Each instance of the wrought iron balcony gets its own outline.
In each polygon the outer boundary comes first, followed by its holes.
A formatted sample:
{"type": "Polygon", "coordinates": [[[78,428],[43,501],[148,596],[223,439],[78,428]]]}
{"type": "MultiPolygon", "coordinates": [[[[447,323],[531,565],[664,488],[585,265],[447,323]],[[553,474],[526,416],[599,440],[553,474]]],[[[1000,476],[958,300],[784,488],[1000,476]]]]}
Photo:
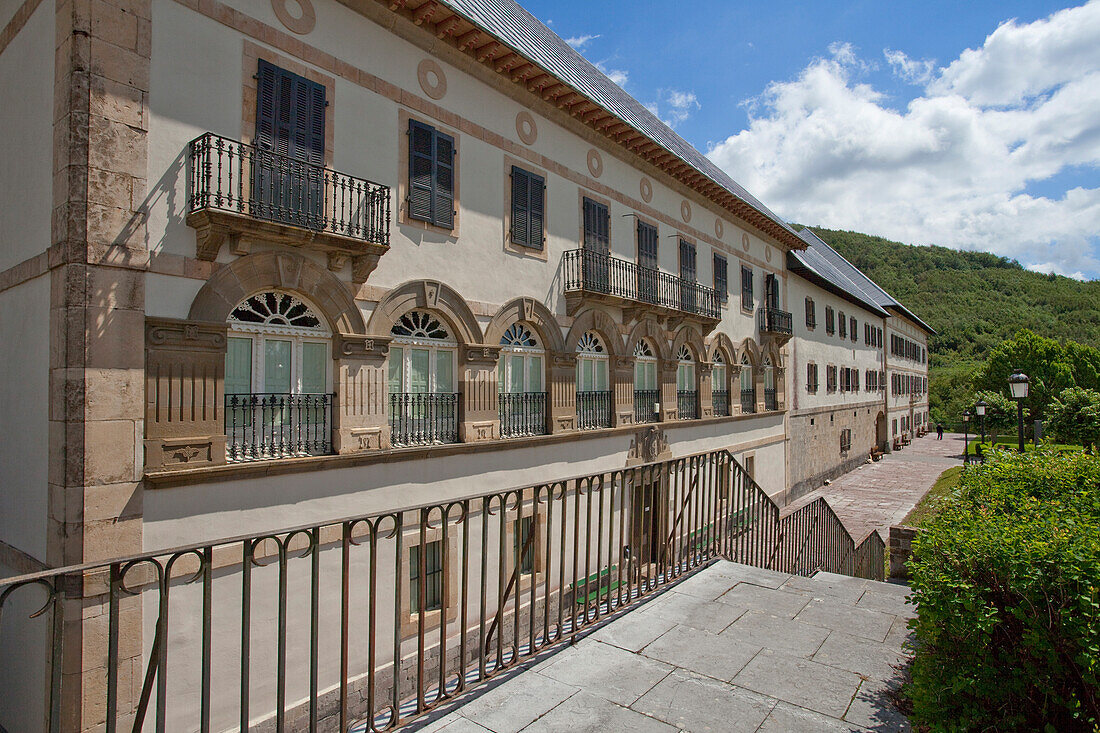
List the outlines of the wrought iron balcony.
{"type": "Polygon", "coordinates": [[[500,432],[500,437],[516,437],[546,434],[547,430],[547,393],[541,392],[532,393],[500,393],[498,397],[500,432]]]}
{"type": "Polygon", "coordinates": [[[699,418],[699,411],[698,392],[695,390],[677,390],[677,397],[678,419],[685,420],[699,418]]]}
{"type": "Polygon", "coordinates": [[[576,396],[577,427],[581,429],[595,429],[612,427],[612,413],[613,393],[609,391],[577,391],[576,396]]]}
{"type": "Polygon", "coordinates": [[[775,388],[764,388],[764,396],[765,410],[770,411],[778,410],[777,393],[775,388]]]}
{"type": "Polygon", "coordinates": [[[396,447],[453,443],[458,442],[458,393],[400,393],[390,395],[390,413],[391,443],[396,447]]]}
{"type": "Polygon", "coordinates": [[[564,289],[570,310],[576,310],[583,296],[618,301],[623,305],[668,311],[707,321],[717,322],[721,317],[719,294],[716,290],[676,276],[639,265],[633,262],[590,250],[578,249],[565,252],[562,260],[564,289]]]}
{"type": "Polygon", "coordinates": [[[713,390],[712,395],[713,413],[715,417],[722,416],[730,416],[730,395],[728,391],[724,390],[713,390]]]}
{"type": "Polygon", "coordinates": [[[330,454],[332,450],[331,434],[333,394],[250,393],[225,395],[225,426],[227,439],[226,456],[228,462],[242,462],[330,454]]]}
{"type": "MultiPolygon", "coordinates": [[[[257,147],[208,133],[189,143],[188,223],[199,231],[198,259],[214,260],[225,239],[237,240],[251,236],[318,249],[336,257],[373,258],[373,265],[388,248],[390,224],[390,187],[257,147]]],[[[353,270],[372,263],[353,260],[353,270]]]]}
{"type": "Polygon", "coordinates": [[[741,389],[741,412],[745,414],[756,413],[756,394],[754,389],[741,389]]]}
{"type": "Polygon", "coordinates": [[[634,422],[638,424],[652,422],[657,422],[659,419],[659,409],[654,408],[660,401],[660,394],[658,390],[639,390],[635,389],[633,393],[634,409],[634,422]]]}
{"type": "Polygon", "coordinates": [[[793,318],[791,313],[774,308],[762,307],[758,311],[758,320],[761,333],[768,333],[781,336],[790,337],[793,333],[793,318]]]}

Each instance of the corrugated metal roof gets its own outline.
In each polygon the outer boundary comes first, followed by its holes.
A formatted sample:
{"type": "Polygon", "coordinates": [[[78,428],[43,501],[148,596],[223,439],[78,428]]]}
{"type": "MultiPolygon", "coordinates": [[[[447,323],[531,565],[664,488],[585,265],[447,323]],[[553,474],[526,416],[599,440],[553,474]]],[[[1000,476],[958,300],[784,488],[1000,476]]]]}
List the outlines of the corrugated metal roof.
{"type": "Polygon", "coordinates": [[[798,234],[808,245],[807,249],[802,251],[794,250],[788,253],[788,261],[792,269],[806,269],[882,315],[889,315],[886,308],[897,308],[916,324],[931,334],[936,333],[933,329],[816,235],[809,228],[805,228],[798,234]]]}
{"type": "Polygon", "coordinates": [[[438,0],[442,4],[486,30],[523,55],[653,140],[796,237],[797,233],[784,221],[663,122],[642,104],[628,94],[551,30],[513,0],[438,0]]]}

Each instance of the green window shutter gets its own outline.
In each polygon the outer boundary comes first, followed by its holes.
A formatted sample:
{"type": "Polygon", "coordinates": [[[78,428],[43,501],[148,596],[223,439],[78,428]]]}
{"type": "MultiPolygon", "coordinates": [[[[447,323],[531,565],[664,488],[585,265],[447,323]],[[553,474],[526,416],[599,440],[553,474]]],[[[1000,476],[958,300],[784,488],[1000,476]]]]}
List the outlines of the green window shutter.
{"type": "Polygon", "coordinates": [[[256,129],[254,141],[255,146],[264,150],[273,150],[275,137],[275,123],[279,69],[260,59],[257,74],[257,96],[256,129]]]}
{"type": "Polygon", "coordinates": [[[609,211],[607,206],[586,198],[582,201],[584,205],[584,247],[592,251],[605,254],[609,253],[609,211]]]}
{"type": "Polygon", "coordinates": [[[414,120],[410,120],[409,135],[409,175],[408,214],[410,218],[432,222],[434,139],[434,129],[414,120]]]}
{"type": "Polygon", "coordinates": [[[252,338],[228,337],[227,342],[224,390],[226,394],[249,394],[251,390],[252,356],[252,338]]]}
{"type": "Polygon", "coordinates": [[[454,221],[454,139],[435,130],[435,159],[434,182],[432,202],[432,220],[435,225],[447,229],[453,229],[454,221]]]}
{"type": "Polygon", "coordinates": [[[528,190],[529,200],[528,235],[528,247],[541,250],[543,246],[544,212],[545,204],[545,181],[543,177],[532,173],[527,173],[529,184],[528,190]]]}

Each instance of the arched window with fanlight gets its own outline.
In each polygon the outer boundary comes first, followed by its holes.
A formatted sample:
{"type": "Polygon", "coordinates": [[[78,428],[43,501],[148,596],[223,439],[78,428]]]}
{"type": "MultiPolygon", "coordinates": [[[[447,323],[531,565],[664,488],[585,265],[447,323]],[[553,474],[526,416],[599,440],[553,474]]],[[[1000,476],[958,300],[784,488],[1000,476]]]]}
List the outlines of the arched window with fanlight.
{"type": "Polygon", "coordinates": [[[725,357],[721,349],[715,349],[711,374],[712,380],[712,398],[713,412],[715,416],[730,416],[729,385],[727,367],[725,357]]]}
{"type": "Polygon", "coordinates": [[[252,295],[237,305],[227,319],[227,344],[224,386],[226,405],[227,459],[231,462],[323,454],[332,452],[331,431],[332,384],[331,361],[331,331],[314,307],[299,297],[285,292],[269,291],[252,295]]]}
{"type": "Polygon", "coordinates": [[[608,375],[609,367],[609,357],[608,352],[600,336],[589,330],[580,337],[576,349],[577,354],[576,379],[576,406],[578,427],[582,429],[611,427],[612,392],[610,392],[608,375]]]}
{"type": "Polygon", "coordinates": [[[457,421],[456,357],[457,344],[447,327],[435,314],[425,311],[413,310],[402,316],[391,328],[392,339],[388,359],[388,378],[391,436],[392,443],[397,446],[456,442],[458,438],[457,421]]]}
{"type": "Polygon", "coordinates": [[[770,357],[765,356],[762,366],[763,371],[764,389],[765,409],[770,411],[778,409],[777,402],[777,398],[775,372],[775,368],[770,357]]]}
{"type": "Polygon", "coordinates": [[[741,397],[741,413],[756,413],[756,397],[755,382],[752,364],[746,355],[742,355],[740,363],[740,374],[739,378],[741,397]]]}
{"type": "Polygon", "coordinates": [[[657,379],[657,362],[656,353],[649,341],[643,338],[638,340],[635,345],[633,354],[634,360],[634,418],[636,423],[652,422],[659,419],[660,405],[660,394],[657,379]]]}
{"type": "Polygon", "coordinates": [[[500,341],[501,349],[498,365],[498,384],[500,435],[506,437],[544,434],[546,430],[546,411],[547,397],[544,386],[544,374],[545,352],[534,330],[518,321],[506,330],[500,341]]]}
{"type": "Polygon", "coordinates": [[[699,415],[698,402],[698,394],[696,384],[695,358],[688,345],[681,345],[678,350],[677,357],[677,392],[678,414],[679,419],[697,419],[699,415]]]}

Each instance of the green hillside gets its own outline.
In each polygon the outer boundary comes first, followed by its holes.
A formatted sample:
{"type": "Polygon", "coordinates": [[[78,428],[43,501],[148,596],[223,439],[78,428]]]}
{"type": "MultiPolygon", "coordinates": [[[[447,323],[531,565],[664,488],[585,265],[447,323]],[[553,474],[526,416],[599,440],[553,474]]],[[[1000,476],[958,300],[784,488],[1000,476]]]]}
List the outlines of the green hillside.
{"type": "Polygon", "coordinates": [[[1039,274],[1024,269],[1018,262],[988,253],[959,251],[937,246],[912,246],[861,233],[810,227],[819,236],[937,331],[930,341],[930,406],[934,415],[952,421],[968,406],[972,374],[993,348],[1023,328],[1060,341],[1071,340],[1100,348],[1100,281],[1082,282],[1060,276],[1039,274]]]}

